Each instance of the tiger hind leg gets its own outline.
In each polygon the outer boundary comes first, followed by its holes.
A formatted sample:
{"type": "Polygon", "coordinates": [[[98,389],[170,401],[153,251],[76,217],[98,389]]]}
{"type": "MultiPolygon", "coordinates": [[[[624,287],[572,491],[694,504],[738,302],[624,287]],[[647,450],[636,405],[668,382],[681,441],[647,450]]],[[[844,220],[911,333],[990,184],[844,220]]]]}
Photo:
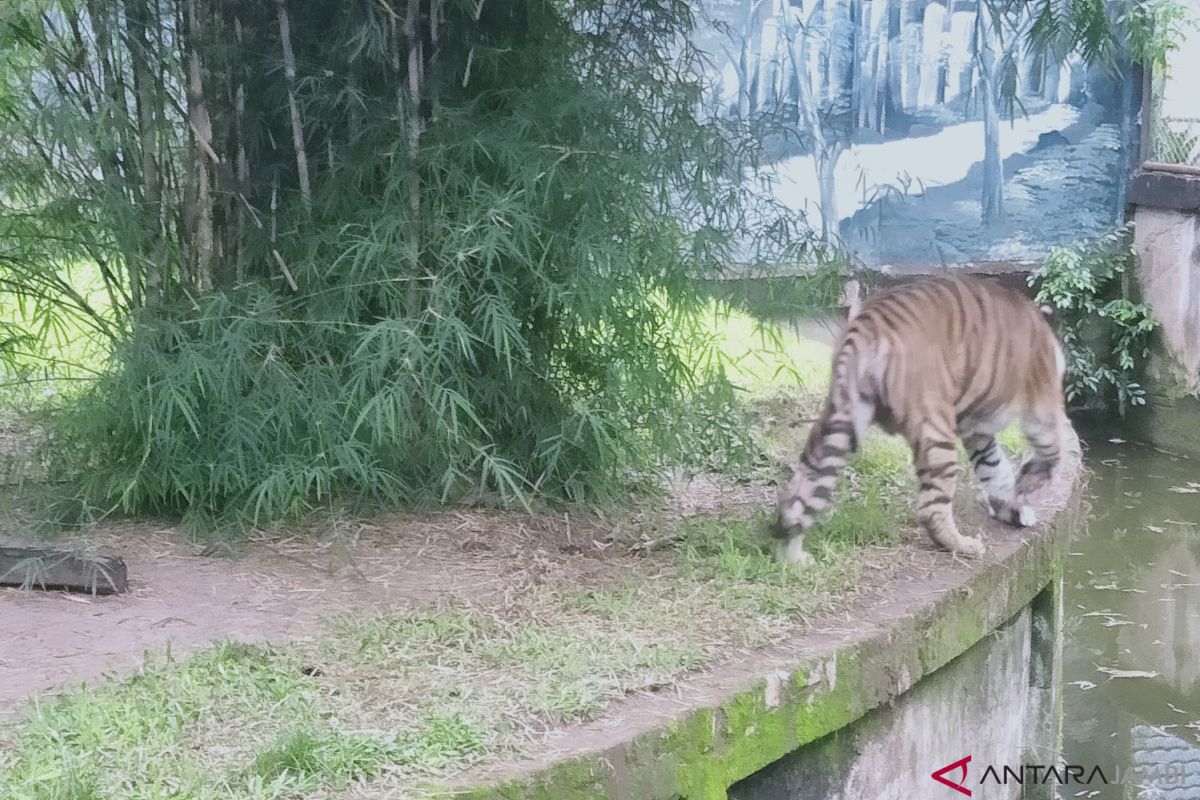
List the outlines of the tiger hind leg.
{"type": "Polygon", "coordinates": [[[994,435],[987,433],[973,433],[963,436],[962,440],[986,497],[989,515],[1007,524],[1018,527],[1026,527],[1036,524],[1036,515],[1030,506],[1017,502],[1014,471],[1011,464],[994,435]]]}
{"type": "Polygon", "coordinates": [[[1019,504],[1027,503],[1030,496],[1049,481],[1060,460],[1064,444],[1064,435],[1070,424],[1063,410],[1057,409],[1051,413],[1029,416],[1021,420],[1021,428],[1030,446],[1031,452],[1018,471],[1015,482],[1015,495],[1019,504]]]}
{"type": "Polygon", "coordinates": [[[964,536],[959,532],[954,518],[952,505],[959,467],[955,439],[949,431],[953,426],[947,425],[944,432],[936,424],[925,423],[913,445],[919,488],[917,496],[917,513],[918,521],[933,541],[945,550],[969,556],[983,555],[984,545],[978,538],[964,536]]]}

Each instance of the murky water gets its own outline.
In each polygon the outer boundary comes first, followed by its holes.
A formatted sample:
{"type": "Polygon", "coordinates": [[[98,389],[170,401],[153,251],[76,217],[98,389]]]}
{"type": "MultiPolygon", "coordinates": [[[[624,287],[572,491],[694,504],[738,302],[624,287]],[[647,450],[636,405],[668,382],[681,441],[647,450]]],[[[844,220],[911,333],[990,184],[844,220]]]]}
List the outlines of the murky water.
{"type": "Polygon", "coordinates": [[[920,683],[890,708],[880,709],[848,728],[800,750],[730,789],[731,800],[952,800],[966,795],[933,780],[930,773],[969,754],[973,757],[965,779],[957,769],[946,774],[984,800],[1080,797],[1101,800],[1200,800],[1200,464],[1123,441],[1109,432],[1085,430],[1086,460],[1092,474],[1087,492],[1091,505],[1086,521],[1072,541],[1059,593],[1045,592],[1027,609],[954,662],[920,683]]]}
{"type": "MultiPolygon", "coordinates": [[[[1092,504],[1086,528],[1072,542],[1064,579],[1063,718],[1063,760],[1068,763],[1141,767],[1144,775],[1161,774],[1161,781],[1143,780],[1140,786],[1102,787],[1098,798],[1200,800],[1200,463],[1121,441],[1117,433],[1083,430],[1088,442],[1085,459],[1093,473],[1088,490],[1092,504]]],[[[1089,797],[1074,788],[1062,796],[1089,797]]]]}

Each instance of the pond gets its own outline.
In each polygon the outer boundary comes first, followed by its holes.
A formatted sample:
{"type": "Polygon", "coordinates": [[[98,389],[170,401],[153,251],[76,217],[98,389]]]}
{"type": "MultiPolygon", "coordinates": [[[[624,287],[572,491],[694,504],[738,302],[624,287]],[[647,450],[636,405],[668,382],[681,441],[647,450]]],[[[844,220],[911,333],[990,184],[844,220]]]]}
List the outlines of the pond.
{"type": "Polygon", "coordinates": [[[1200,470],[1195,462],[1124,441],[1110,427],[1084,429],[1090,509],[1070,545],[1062,579],[1044,590],[1034,603],[958,659],[916,686],[889,708],[878,709],[850,727],[799,750],[729,789],[730,800],[855,800],[931,798],[1063,798],[1200,800],[1200,524],[1200,470]],[[942,783],[932,778],[941,769],[942,783]]]}
{"type": "MultiPolygon", "coordinates": [[[[1063,758],[1070,763],[1136,765],[1175,773],[1183,779],[1141,788],[1124,797],[1200,799],[1200,463],[1121,440],[1110,431],[1083,430],[1089,444],[1085,460],[1092,473],[1088,491],[1093,503],[1086,527],[1071,545],[1065,577],[1063,758]]],[[[1105,793],[1096,797],[1123,797],[1117,793],[1105,793]]]]}

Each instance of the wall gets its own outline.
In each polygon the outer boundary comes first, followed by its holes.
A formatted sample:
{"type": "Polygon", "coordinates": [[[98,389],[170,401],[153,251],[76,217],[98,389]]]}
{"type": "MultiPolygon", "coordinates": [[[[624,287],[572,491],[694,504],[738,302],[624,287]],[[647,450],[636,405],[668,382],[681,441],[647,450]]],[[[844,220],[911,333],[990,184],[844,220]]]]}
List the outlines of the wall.
{"type": "Polygon", "coordinates": [[[1140,283],[1144,300],[1151,305],[1161,324],[1162,353],[1161,378],[1169,379],[1188,393],[1200,391],[1200,215],[1180,210],[1149,207],[1140,207],[1135,214],[1135,241],[1140,263],[1140,283]]]}
{"type": "Polygon", "coordinates": [[[1001,772],[1004,765],[1055,763],[1058,747],[1059,694],[1057,682],[1045,674],[1045,665],[1054,663],[1061,636],[1058,605],[1052,588],[1029,608],[946,667],[925,680],[888,707],[878,709],[851,726],[794,753],[729,789],[729,800],[906,800],[929,797],[955,797],[931,779],[932,771],[971,755],[965,782],[981,800],[1013,800],[1022,796],[1020,785],[979,785],[989,764],[1001,772]]]}
{"type": "Polygon", "coordinates": [[[1144,299],[1161,322],[1146,380],[1149,405],[1146,413],[1136,412],[1129,417],[1143,438],[1166,450],[1200,456],[1200,173],[1195,176],[1144,170],[1132,179],[1129,198],[1137,205],[1134,215],[1136,248],[1139,262],[1137,281],[1144,299]]]}
{"type": "MultiPolygon", "coordinates": [[[[1200,73],[1200,31],[1192,29],[1170,56],[1167,74],[1160,76],[1148,110],[1151,121],[1149,135],[1145,137],[1144,152],[1150,162],[1170,162],[1164,169],[1151,165],[1132,176],[1128,198],[1134,206],[1135,242],[1139,261],[1138,284],[1144,298],[1161,322],[1147,379],[1149,413],[1132,415],[1132,421],[1145,439],[1168,451],[1200,456],[1200,93],[1195,90],[1196,75],[1200,73]]],[[[1200,20],[1200,0],[1184,0],[1194,19],[1200,20]]]]}
{"type": "Polygon", "coordinates": [[[1040,58],[1021,45],[1035,6],[1014,3],[1014,14],[1000,27],[971,0],[701,0],[696,44],[709,54],[709,90],[703,104],[707,113],[756,125],[768,157],[755,179],[768,181],[766,194],[817,229],[842,240],[865,265],[897,267],[1024,262],[1043,258],[1051,247],[1101,235],[1124,219],[1126,181],[1135,156],[1141,88],[1140,72],[1129,65],[1112,71],[1087,67],[1076,55],[1040,58]]]}

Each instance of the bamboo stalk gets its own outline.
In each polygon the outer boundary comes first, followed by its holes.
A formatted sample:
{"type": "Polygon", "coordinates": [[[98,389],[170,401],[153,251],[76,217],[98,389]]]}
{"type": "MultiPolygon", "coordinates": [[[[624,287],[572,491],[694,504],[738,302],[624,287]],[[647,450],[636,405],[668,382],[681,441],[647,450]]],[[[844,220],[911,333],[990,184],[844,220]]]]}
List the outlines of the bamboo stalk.
{"type": "MultiPolygon", "coordinates": [[[[149,41],[147,35],[148,12],[144,0],[126,0],[125,10],[129,33],[129,48],[133,69],[135,103],[138,119],[139,147],[141,161],[143,208],[143,226],[147,242],[143,255],[146,260],[145,272],[159,273],[162,251],[162,192],[156,155],[157,145],[156,131],[158,124],[153,77],[148,64],[149,41]]],[[[135,306],[141,306],[144,276],[141,263],[134,262],[126,265],[130,275],[130,292],[135,306]]],[[[161,275],[146,283],[146,302],[156,304],[160,301],[161,275]]]]}
{"type": "MultiPolygon", "coordinates": [[[[235,259],[235,283],[242,284],[246,278],[245,248],[246,212],[248,205],[245,199],[248,180],[248,163],[245,144],[245,133],[244,124],[246,97],[244,77],[239,63],[237,67],[238,77],[234,103],[234,133],[236,153],[236,164],[235,179],[238,195],[242,202],[236,206],[235,229],[237,248],[235,259]]],[[[234,22],[235,36],[239,55],[244,45],[243,31],[240,17],[235,16],[234,22]]]]}
{"type": "Polygon", "coordinates": [[[422,43],[417,34],[417,20],[420,9],[420,0],[408,0],[403,32],[407,51],[407,76],[406,113],[404,121],[406,128],[410,173],[409,201],[411,210],[416,212],[420,207],[419,188],[419,174],[417,167],[422,131],[420,114],[422,87],[422,43]]]}
{"type": "MultiPolygon", "coordinates": [[[[408,166],[407,172],[411,235],[409,239],[411,269],[414,276],[419,274],[422,236],[419,158],[422,130],[421,112],[422,74],[422,43],[417,34],[417,23],[420,10],[420,0],[408,0],[406,14],[403,21],[404,44],[407,49],[407,89],[402,124],[406,126],[408,166]]],[[[421,288],[419,284],[414,283],[409,289],[406,303],[409,316],[416,317],[420,306],[421,288]]]]}
{"type": "MultiPolygon", "coordinates": [[[[120,141],[123,152],[132,152],[127,134],[128,127],[125,114],[126,109],[123,94],[123,81],[113,68],[113,56],[114,50],[109,28],[108,11],[97,8],[96,0],[89,0],[86,4],[87,17],[94,36],[95,59],[99,67],[99,84],[94,86],[99,97],[106,98],[109,105],[103,118],[105,128],[115,140],[120,141]]],[[[131,174],[132,166],[127,159],[118,159],[118,167],[124,178],[124,183],[135,204],[140,200],[136,194],[138,176],[131,174]]],[[[78,22],[72,19],[71,29],[79,52],[85,52],[87,47],[78,22]]]]}
{"type": "Polygon", "coordinates": [[[295,93],[296,65],[291,39],[289,17],[285,0],[276,0],[280,36],[284,60],[284,66],[293,141],[302,202],[307,212],[312,210],[312,203],[308,161],[305,145],[303,125],[295,93]]]}
{"type": "MultiPolygon", "coordinates": [[[[236,167],[235,115],[233,111],[236,102],[234,84],[235,65],[241,53],[241,48],[217,49],[212,53],[217,65],[210,68],[210,75],[214,75],[220,91],[209,91],[212,98],[214,127],[213,140],[218,162],[214,164],[214,193],[216,200],[214,212],[217,248],[213,273],[214,285],[228,286],[235,282],[236,266],[239,250],[239,240],[235,219],[242,210],[236,196],[239,192],[234,171],[236,167]],[[234,153],[233,158],[220,159],[220,153],[234,153]]],[[[228,31],[225,23],[227,0],[209,0],[213,3],[209,18],[211,26],[220,38],[224,38],[228,31]]]]}
{"type": "MultiPolygon", "coordinates": [[[[115,17],[115,9],[98,7],[96,0],[88,0],[86,7],[89,22],[94,35],[102,89],[108,97],[113,109],[109,116],[111,121],[110,130],[119,126],[117,134],[123,151],[129,155],[140,151],[131,140],[128,101],[125,89],[124,73],[117,62],[121,51],[117,48],[110,24],[110,13],[115,17]]],[[[126,272],[132,294],[125,292],[106,262],[97,260],[112,308],[120,313],[127,310],[141,299],[136,289],[139,262],[136,258],[126,262],[126,272]]],[[[129,175],[132,168],[127,157],[124,166],[125,179],[134,195],[134,208],[142,209],[145,198],[144,183],[139,187],[140,176],[129,175]]],[[[116,24],[119,33],[119,19],[116,24]]]]}
{"type": "Polygon", "coordinates": [[[188,122],[197,143],[192,159],[195,179],[196,224],[195,285],[202,291],[207,291],[212,285],[212,261],[214,242],[211,190],[211,176],[208,159],[217,160],[212,148],[212,125],[204,93],[202,64],[200,52],[201,26],[195,0],[187,0],[185,9],[188,45],[188,122]]]}
{"type": "MultiPolygon", "coordinates": [[[[50,16],[44,13],[39,16],[47,54],[46,71],[62,99],[75,103],[89,117],[100,119],[109,138],[96,138],[90,143],[97,155],[101,182],[107,190],[117,190],[129,205],[136,208],[136,198],[130,195],[131,181],[118,153],[116,123],[113,113],[103,113],[111,84],[105,83],[104,66],[100,68],[101,76],[98,83],[88,62],[89,46],[75,17],[67,17],[66,21],[73,43],[73,52],[67,53],[54,45],[65,39],[67,33],[56,26],[50,16]],[[71,74],[77,75],[78,84],[71,82],[71,74]]],[[[63,173],[71,159],[62,140],[45,148],[31,128],[30,144],[53,172],[63,173]]],[[[138,250],[127,237],[118,237],[118,245],[123,263],[135,270],[140,256],[138,250]]],[[[103,58],[106,24],[99,12],[91,20],[98,58],[103,58]]],[[[118,279],[110,270],[103,270],[103,275],[111,298],[115,295],[113,285],[118,279]]],[[[89,168],[73,178],[82,184],[90,183],[92,177],[89,168]]],[[[41,112],[47,111],[34,93],[27,99],[41,112]]],[[[89,7],[89,15],[99,10],[89,7]]]]}
{"type": "Polygon", "coordinates": [[[430,95],[431,100],[430,105],[431,116],[436,121],[440,115],[440,99],[437,90],[437,69],[440,56],[440,19],[442,12],[442,0],[430,0],[429,34],[431,43],[428,69],[433,78],[430,95]]]}
{"type": "Polygon", "coordinates": [[[395,78],[395,97],[397,117],[403,127],[405,116],[404,81],[402,75],[401,48],[400,42],[398,16],[388,7],[390,13],[388,23],[391,65],[395,78]]]}

